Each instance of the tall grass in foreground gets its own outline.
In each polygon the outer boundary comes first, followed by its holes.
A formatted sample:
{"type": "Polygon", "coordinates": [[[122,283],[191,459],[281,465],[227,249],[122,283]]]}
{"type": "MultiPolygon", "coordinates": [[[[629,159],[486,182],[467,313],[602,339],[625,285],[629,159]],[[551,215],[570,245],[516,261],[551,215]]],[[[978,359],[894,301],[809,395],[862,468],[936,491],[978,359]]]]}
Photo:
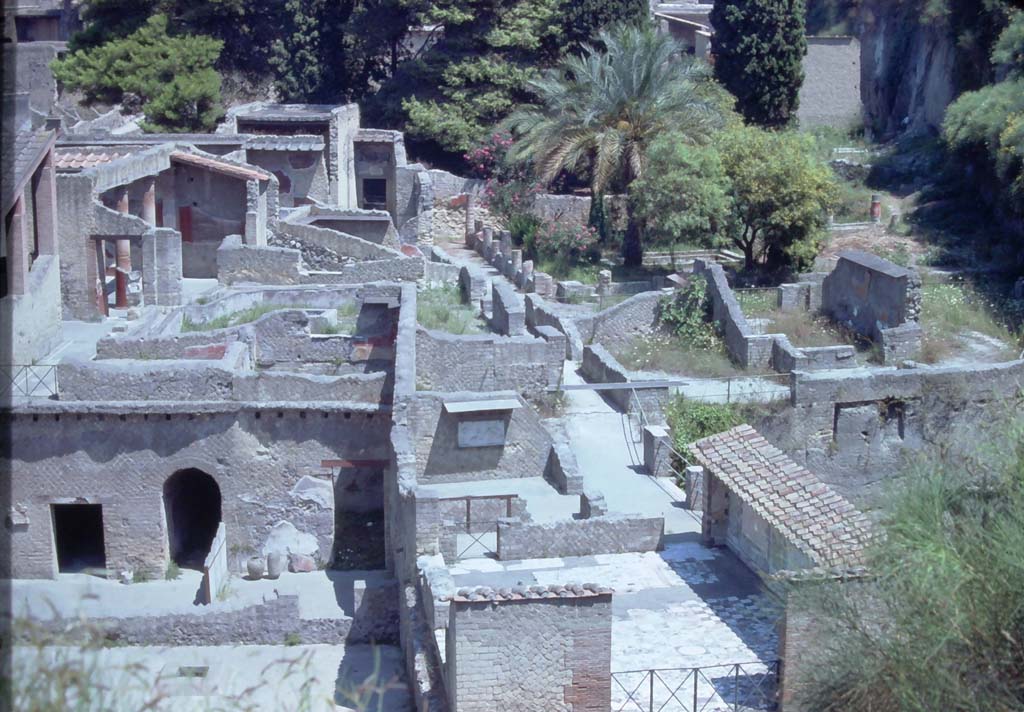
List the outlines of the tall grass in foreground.
{"type": "Polygon", "coordinates": [[[893,496],[885,516],[883,539],[875,543],[868,559],[874,578],[865,583],[821,586],[809,591],[796,591],[793,603],[813,613],[820,626],[810,649],[802,651],[802,659],[813,661],[801,691],[802,708],[828,712],[930,712],[1007,711],[1024,709],[1024,419],[1019,402],[989,442],[978,446],[968,458],[947,455],[918,462],[893,496]]]}

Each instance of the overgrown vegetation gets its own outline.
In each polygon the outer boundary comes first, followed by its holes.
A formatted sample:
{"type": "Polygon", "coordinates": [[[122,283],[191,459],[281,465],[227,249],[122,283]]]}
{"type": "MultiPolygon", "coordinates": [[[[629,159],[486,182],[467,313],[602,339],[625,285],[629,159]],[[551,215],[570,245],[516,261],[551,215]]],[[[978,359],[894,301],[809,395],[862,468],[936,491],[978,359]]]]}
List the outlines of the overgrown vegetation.
{"type": "Polygon", "coordinates": [[[688,285],[663,298],[659,304],[658,321],[664,333],[650,335],[636,340],[627,348],[617,350],[614,355],[628,368],[635,370],[653,370],[679,374],[707,377],[731,376],[741,372],[730,360],[722,340],[710,320],[710,304],[706,294],[706,280],[700,276],[692,276],[688,285]]]}
{"type": "Polygon", "coordinates": [[[486,331],[483,321],[473,307],[462,303],[459,288],[452,285],[442,285],[419,290],[417,294],[417,319],[419,324],[427,329],[443,331],[454,334],[472,334],[486,331]]]}
{"type": "Polygon", "coordinates": [[[181,332],[205,331],[236,326],[252,322],[269,313],[287,308],[298,309],[306,308],[301,306],[286,307],[274,304],[260,304],[249,308],[224,315],[205,322],[194,322],[187,316],[183,317],[181,332]]]}
{"type": "Polygon", "coordinates": [[[971,454],[954,456],[949,449],[937,456],[916,455],[901,486],[886,499],[883,527],[885,535],[868,550],[868,564],[874,578],[860,584],[825,584],[798,592],[792,603],[809,612],[817,622],[815,636],[805,639],[810,648],[802,652],[809,678],[801,681],[799,704],[823,712],[866,712],[1020,710],[1024,705],[1024,571],[1019,554],[1024,548],[1024,416],[1011,410],[1007,419],[998,419],[988,438],[963,434],[971,454]]]}
{"type": "Polygon", "coordinates": [[[922,300],[920,321],[923,332],[922,351],[918,358],[927,363],[935,363],[949,357],[959,355],[966,347],[961,337],[971,331],[997,340],[1005,345],[1004,356],[1008,358],[1016,355],[1015,350],[1022,347],[1022,334],[1015,334],[1013,326],[999,319],[996,315],[997,305],[977,292],[969,282],[960,281],[949,283],[926,282],[922,288],[922,300]]]}

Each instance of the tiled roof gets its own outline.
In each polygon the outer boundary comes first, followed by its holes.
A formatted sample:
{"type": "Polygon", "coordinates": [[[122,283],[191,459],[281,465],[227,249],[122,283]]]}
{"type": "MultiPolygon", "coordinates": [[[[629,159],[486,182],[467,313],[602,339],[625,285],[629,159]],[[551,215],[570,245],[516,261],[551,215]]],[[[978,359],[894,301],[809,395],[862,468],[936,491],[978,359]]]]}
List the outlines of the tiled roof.
{"type": "Polygon", "coordinates": [[[809,556],[817,567],[856,567],[864,564],[863,548],[873,535],[870,521],[847,500],[769,442],[749,425],[742,425],[725,432],[699,440],[689,447],[696,459],[735,494],[785,536],[790,543],[809,556]]]}
{"type": "Polygon", "coordinates": [[[458,589],[454,595],[441,597],[441,600],[447,600],[459,602],[466,601],[505,601],[548,598],[581,598],[613,594],[613,589],[590,583],[585,584],[516,586],[504,588],[495,588],[484,586],[458,589]]]}
{"type": "Polygon", "coordinates": [[[246,139],[245,148],[251,150],[276,151],[322,151],[325,146],[324,137],[311,135],[280,136],[270,135],[257,135],[246,139]]]}
{"type": "Polygon", "coordinates": [[[233,177],[248,180],[269,180],[270,175],[262,171],[238,165],[206,156],[176,150],[170,157],[172,161],[187,164],[233,177]]]}
{"type": "Polygon", "coordinates": [[[58,150],[55,154],[54,159],[57,170],[76,170],[89,168],[132,155],[130,151],[92,151],[58,150]]]}
{"type": "Polygon", "coordinates": [[[0,168],[3,172],[3,198],[2,205],[4,215],[12,207],[27,182],[49,148],[53,145],[55,134],[51,131],[41,131],[31,132],[25,131],[12,136],[6,134],[3,138],[2,162],[0,168]]]}

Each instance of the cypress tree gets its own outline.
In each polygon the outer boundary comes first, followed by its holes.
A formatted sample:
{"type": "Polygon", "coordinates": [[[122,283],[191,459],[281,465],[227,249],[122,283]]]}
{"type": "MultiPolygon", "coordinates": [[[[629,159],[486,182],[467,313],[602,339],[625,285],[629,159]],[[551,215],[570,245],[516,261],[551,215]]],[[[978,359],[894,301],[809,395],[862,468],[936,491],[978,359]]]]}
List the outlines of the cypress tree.
{"type": "Polygon", "coordinates": [[[792,123],[798,107],[798,97],[804,76],[802,61],[807,49],[805,30],[805,0],[716,0],[710,16],[715,32],[713,40],[715,76],[736,98],[736,108],[748,122],[771,128],[782,127],[792,123]]]}

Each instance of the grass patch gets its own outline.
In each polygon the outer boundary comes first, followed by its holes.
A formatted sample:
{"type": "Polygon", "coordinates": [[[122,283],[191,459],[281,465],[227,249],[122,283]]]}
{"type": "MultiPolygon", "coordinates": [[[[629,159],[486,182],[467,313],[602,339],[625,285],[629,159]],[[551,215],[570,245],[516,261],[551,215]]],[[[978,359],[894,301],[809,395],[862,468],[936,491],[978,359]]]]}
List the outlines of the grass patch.
{"type": "Polygon", "coordinates": [[[776,311],[778,304],[778,293],[776,289],[734,289],[734,294],[745,316],[750,317],[758,317],[771,314],[776,311]]]}
{"type": "Polygon", "coordinates": [[[920,321],[923,332],[922,348],[918,358],[925,363],[934,363],[962,352],[965,346],[957,337],[967,332],[977,332],[1005,343],[1008,350],[1021,339],[1009,326],[994,315],[999,305],[983,296],[968,282],[949,283],[925,283],[922,288],[922,300],[920,321]]]}
{"type": "Polygon", "coordinates": [[[825,316],[815,315],[802,310],[789,312],[775,311],[763,316],[769,321],[764,328],[764,333],[781,333],[786,335],[792,345],[798,348],[809,348],[833,346],[850,343],[850,337],[825,316]]]}
{"type": "Polygon", "coordinates": [[[194,332],[214,330],[236,326],[252,322],[271,312],[286,309],[299,309],[304,308],[299,306],[289,307],[273,304],[260,304],[250,308],[223,315],[207,322],[194,322],[186,316],[183,320],[181,332],[194,332]]]}
{"type": "Polygon", "coordinates": [[[443,285],[420,290],[417,296],[417,319],[420,325],[428,329],[443,331],[454,334],[470,334],[485,333],[486,326],[473,307],[462,303],[459,289],[452,285],[443,285]]]}
{"type": "Polygon", "coordinates": [[[668,334],[654,334],[637,339],[628,347],[614,350],[613,355],[629,370],[661,371],[677,375],[714,378],[742,375],[746,373],[731,361],[721,340],[710,346],[697,346],[682,339],[668,334]]]}

